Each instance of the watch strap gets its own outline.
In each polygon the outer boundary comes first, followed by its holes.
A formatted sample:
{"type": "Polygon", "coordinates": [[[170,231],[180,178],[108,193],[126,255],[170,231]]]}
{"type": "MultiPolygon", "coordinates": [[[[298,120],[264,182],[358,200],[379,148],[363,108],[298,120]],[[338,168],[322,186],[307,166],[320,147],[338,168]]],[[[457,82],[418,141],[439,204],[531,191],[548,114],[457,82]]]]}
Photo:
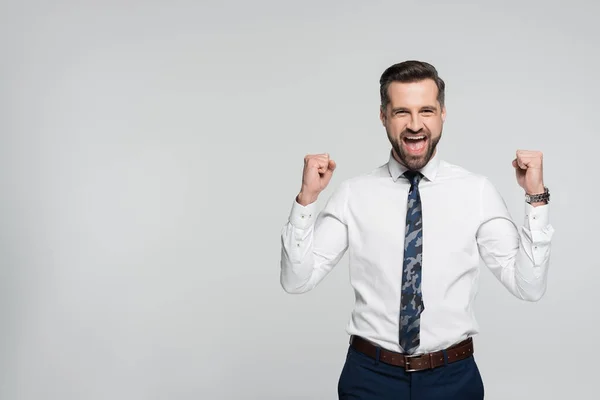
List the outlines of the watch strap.
{"type": "Polygon", "coordinates": [[[548,187],[544,187],[544,192],[542,193],[534,194],[530,194],[526,193],[525,198],[526,202],[529,203],[533,203],[544,202],[547,204],[550,200],[550,195],[548,187]]]}

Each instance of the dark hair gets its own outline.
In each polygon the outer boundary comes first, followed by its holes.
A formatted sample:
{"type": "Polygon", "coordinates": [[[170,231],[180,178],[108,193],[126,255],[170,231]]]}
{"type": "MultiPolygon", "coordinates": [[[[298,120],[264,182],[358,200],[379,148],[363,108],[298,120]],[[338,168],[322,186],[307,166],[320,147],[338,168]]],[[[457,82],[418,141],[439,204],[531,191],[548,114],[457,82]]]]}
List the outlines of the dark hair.
{"type": "Polygon", "coordinates": [[[388,91],[389,85],[393,82],[400,82],[407,83],[421,81],[427,79],[431,79],[436,83],[438,90],[438,94],[437,99],[441,106],[444,107],[445,95],[445,83],[438,75],[436,68],[432,65],[426,62],[413,60],[408,60],[391,66],[386,69],[381,76],[380,81],[380,88],[381,106],[384,110],[390,102],[388,91]]]}

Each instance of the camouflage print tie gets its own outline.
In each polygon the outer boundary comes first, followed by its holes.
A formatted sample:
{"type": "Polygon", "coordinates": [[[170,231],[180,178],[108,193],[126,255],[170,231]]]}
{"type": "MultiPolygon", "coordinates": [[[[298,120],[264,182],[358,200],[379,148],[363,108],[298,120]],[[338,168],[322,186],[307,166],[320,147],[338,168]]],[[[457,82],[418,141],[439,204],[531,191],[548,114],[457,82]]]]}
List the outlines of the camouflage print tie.
{"type": "Polygon", "coordinates": [[[421,201],[418,186],[422,176],[419,172],[407,170],[404,174],[411,184],[408,196],[405,237],[401,293],[400,322],[400,330],[399,335],[400,345],[406,354],[413,354],[420,344],[420,315],[424,309],[421,290],[422,244],[422,218],[421,201]]]}

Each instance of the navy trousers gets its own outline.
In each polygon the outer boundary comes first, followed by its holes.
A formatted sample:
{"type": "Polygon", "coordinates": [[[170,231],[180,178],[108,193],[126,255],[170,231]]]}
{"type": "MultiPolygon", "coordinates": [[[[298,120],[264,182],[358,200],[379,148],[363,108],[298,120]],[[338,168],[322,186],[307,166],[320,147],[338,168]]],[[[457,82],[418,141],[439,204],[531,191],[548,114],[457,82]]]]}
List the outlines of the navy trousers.
{"type": "Polygon", "coordinates": [[[468,400],[480,400],[484,398],[484,388],[481,376],[473,356],[466,359],[428,370],[412,372],[406,372],[404,368],[383,363],[368,356],[350,347],[338,383],[338,395],[340,400],[468,400]]]}

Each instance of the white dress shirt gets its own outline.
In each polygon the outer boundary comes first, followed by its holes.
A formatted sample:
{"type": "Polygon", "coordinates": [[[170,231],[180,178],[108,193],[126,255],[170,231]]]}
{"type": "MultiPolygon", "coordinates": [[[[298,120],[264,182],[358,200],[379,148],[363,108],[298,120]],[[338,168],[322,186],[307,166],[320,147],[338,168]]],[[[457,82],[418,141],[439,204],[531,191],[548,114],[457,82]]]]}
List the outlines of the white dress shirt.
{"type": "MultiPolygon", "coordinates": [[[[423,241],[422,254],[422,290],[424,309],[420,321],[420,345],[415,354],[440,350],[478,333],[478,325],[473,312],[474,301],[478,288],[480,258],[510,293],[523,300],[538,301],[545,292],[551,240],[554,230],[549,222],[548,205],[534,207],[525,203],[525,224],[520,228],[512,221],[503,198],[488,178],[439,159],[437,153],[421,171],[424,177],[419,184],[422,207],[423,241]]],[[[389,350],[402,352],[399,342],[399,317],[407,199],[410,183],[403,175],[406,168],[396,161],[390,153],[389,162],[368,173],[344,181],[336,188],[319,214],[315,202],[304,207],[294,200],[289,218],[282,230],[281,285],[287,293],[302,293],[311,290],[323,279],[348,250],[350,281],[355,293],[355,304],[346,329],[348,333],[361,336],[389,350]]]]}

